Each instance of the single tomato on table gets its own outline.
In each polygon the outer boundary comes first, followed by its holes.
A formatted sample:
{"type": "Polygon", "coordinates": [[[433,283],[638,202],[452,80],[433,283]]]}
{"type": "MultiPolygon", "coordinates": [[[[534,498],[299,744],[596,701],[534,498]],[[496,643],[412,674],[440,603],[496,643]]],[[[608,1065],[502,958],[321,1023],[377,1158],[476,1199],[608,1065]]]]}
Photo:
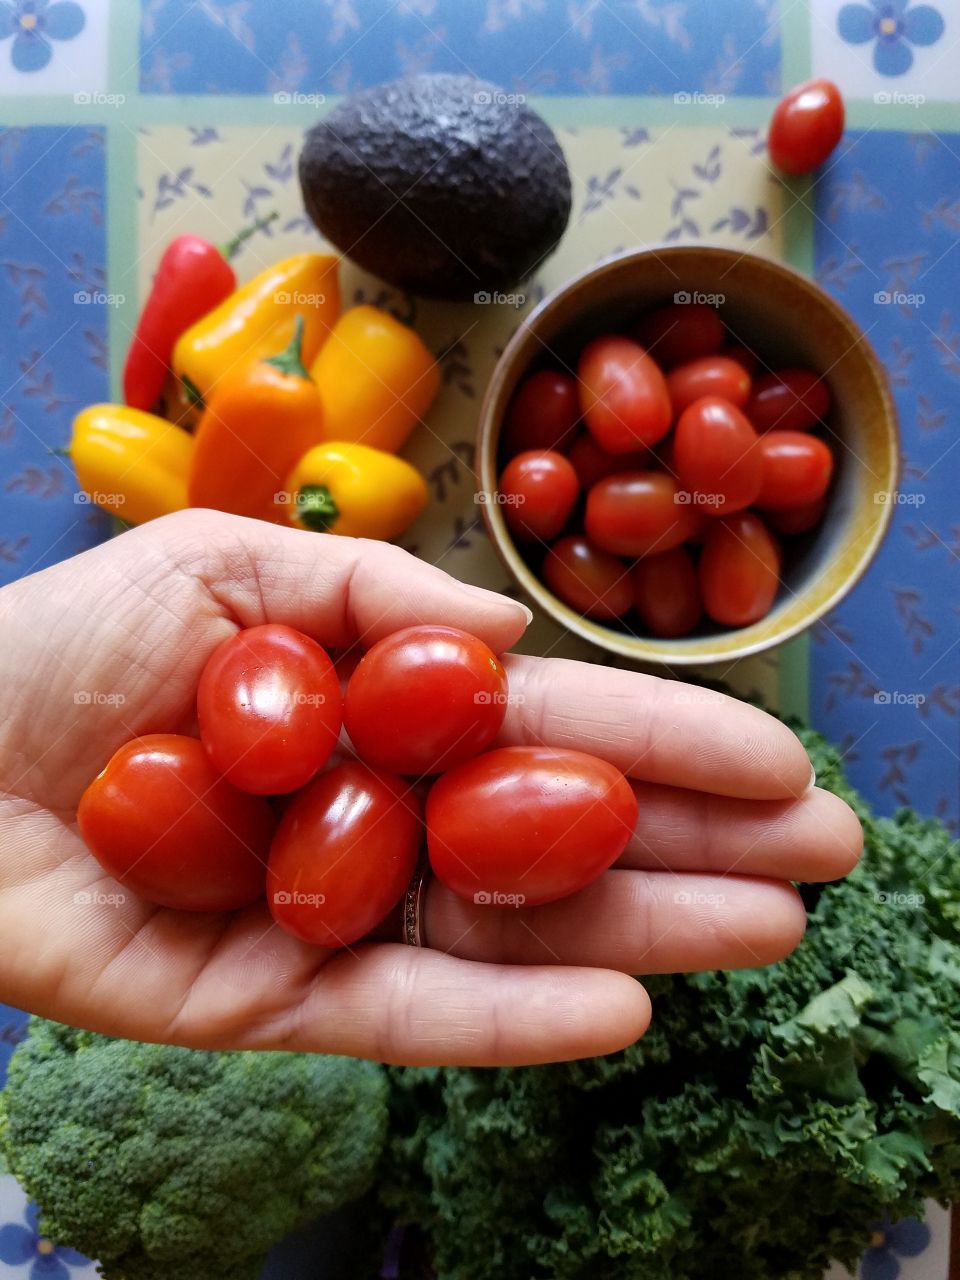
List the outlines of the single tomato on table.
{"type": "Polygon", "coordinates": [[[566,523],[579,492],[579,483],[575,469],[567,457],[555,451],[528,451],[514,456],[503,470],[499,482],[504,518],[512,533],[519,539],[546,542],[556,538],[566,523]]]}
{"type": "Polygon", "coordinates": [[[373,770],[359,761],[348,761],[322,774],[290,801],[271,846],[267,876],[267,901],[274,919],[284,930],[313,945],[338,948],[357,942],[383,919],[404,894],[415,869],[423,836],[418,801],[403,779],[373,770]]]}
{"type": "Polygon", "coordinates": [[[803,368],[785,368],[762,376],[756,380],[751,397],[744,411],[754,428],[760,433],[775,429],[797,431],[810,429],[829,412],[831,400],[829,389],[824,380],[811,370],[803,368]]]}
{"type": "Polygon", "coordinates": [[[401,775],[420,776],[446,770],[485,749],[496,735],[504,718],[507,701],[507,677],[501,661],[483,641],[455,627],[419,625],[402,629],[378,641],[365,653],[348,681],[343,708],[343,723],[358,755],[371,766],[401,775]]]}
{"type": "Polygon", "coordinates": [[[703,357],[678,365],[667,374],[667,384],[674,413],[678,415],[692,403],[705,396],[717,396],[742,409],[750,398],[751,380],[743,365],[722,354],[703,357]]]}
{"type": "Polygon", "coordinates": [[[672,477],[661,471],[616,473],[595,484],[588,494],[584,523],[587,535],[596,546],[607,552],[632,558],[668,551],[693,537],[700,523],[700,515],[689,494],[681,491],[672,477]]]}
{"type": "Polygon", "coordinates": [[[732,627],[743,627],[758,621],[769,612],[778,588],[781,559],[778,545],[760,518],[752,512],[738,512],[712,522],[703,546],[699,564],[699,573],[704,609],[715,622],[732,627]]]}
{"type": "Polygon", "coordinates": [[[590,618],[607,620],[623,616],[631,608],[632,596],[627,567],[622,560],[596,546],[585,536],[573,535],[561,539],[553,545],[543,561],[542,576],[545,583],[563,603],[590,618]]]}
{"type": "Polygon", "coordinates": [[[636,825],[638,804],[628,780],[610,763],[577,751],[535,746],[514,746],[488,752],[447,773],[433,784],[426,802],[427,843],[431,866],[438,879],[456,894],[480,905],[535,906],[572,894],[605,872],[623,852],[636,825]]]}
{"type": "Polygon", "coordinates": [[[317,641],[283,624],[266,624],[239,631],[215,651],[200,676],[197,703],[201,740],[214,766],[236,786],[256,794],[281,794],[301,788],[317,773],[333,751],[341,726],[341,692],[332,661],[317,641]]]}
{"type": "Polygon", "coordinates": [[[760,437],[759,447],[763,466],[761,486],[755,504],[762,509],[780,510],[798,507],[808,507],[822,499],[827,492],[833,472],[833,455],[828,445],[820,439],[805,432],[785,431],[769,431],[760,437]]]}
{"type": "Polygon", "coordinates": [[[532,374],[524,380],[515,394],[506,414],[502,442],[504,456],[509,457],[516,453],[532,450],[561,450],[569,443],[580,416],[580,405],[576,380],[572,375],[555,370],[542,370],[532,374]]]}
{"type": "Polygon", "coordinates": [[[623,336],[610,335],[597,338],[587,345],[581,354],[578,367],[581,402],[586,425],[600,446],[609,453],[626,453],[643,446],[652,446],[666,434],[671,424],[672,412],[666,382],[658,365],[640,345],[623,336]]]}
{"type": "Polygon", "coordinates": [[[807,81],[796,86],[783,97],[774,110],[767,136],[768,153],[773,164],[784,173],[792,175],[805,175],[823,163],[835,149],[843,133],[845,115],[843,99],[839,89],[833,82],[821,78],[807,81]]]}
{"type": "Polygon", "coordinates": [[[206,912],[232,911],[252,904],[263,896],[267,858],[276,820],[268,800],[239,790],[218,774],[198,740],[175,734],[156,734],[134,739],[120,748],[81,796],[77,817],[81,835],[102,868],[132,892],[154,904],[183,911],[206,912]]]}
{"type": "Polygon", "coordinates": [[[634,594],[634,609],[648,632],[659,638],[680,638],[694,630],[701,618],[703,609],[697,571],[690,553],[681,546],[659,555],[652,555],[638,561],[631,573],[631,581],[634,594]]]}
{"type": "Polygon", "coordinates": [[[653,309],[642,316],[631,331],[631,336],[645,348],[661,367],[669,368],[682,362],[718,352],[724,343],[725,330],[716,308],[705,303],[687,302],[675,302],[653,309]]]}
{"type": "Polygon", "coordinates": [[[732,513],[752,504],[761,488],[762,468],[756,432],[742,412],[730,403],[717,397],[705,397],[691,404],[681,415],[675,431],[673,457],[681,487],[701,499],[703,511],[711,516],[732,513]]]}

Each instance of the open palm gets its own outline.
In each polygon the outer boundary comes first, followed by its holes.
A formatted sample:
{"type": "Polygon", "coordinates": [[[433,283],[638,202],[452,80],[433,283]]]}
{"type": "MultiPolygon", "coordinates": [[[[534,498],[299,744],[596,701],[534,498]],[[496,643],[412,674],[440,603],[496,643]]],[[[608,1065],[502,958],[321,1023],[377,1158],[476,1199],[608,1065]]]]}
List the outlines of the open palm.
{"type": "Polygon", "coordinates": [[[524,695],[509,707],[500,741],[576,747],[608,758],[633,777],[642,816],[619,866],[571,899],[519,911],[478,907],[431,883],[425,907],[425,950],[381,940],[336,953],[310,948],[276,928],[263,904],[231,915],[189,915],[147,905],[104,875],[78,836],[74,814],[82,791],[120,745],[137,734],[193,730],[197,679],[211,651],[238,628],[273,621],[296,626],[333,650],[348,651],[416,621],[462,626],[504,652],[522,635],[526,615],[516,603],[459,583],[391,546],[286,530],[209,512],[185,512],[145,527],[0,591],[0,679],[5,705],[0,737],[0,998],[46,1016],[110,1034],[198,1047],[315,1050],[410,1063],[518,1064],[610,1052],[642,1035],[649,1017],[648,999],[632,974],[763,964],[786,955],[802,937],[805,913],[789,880],[832,879],[848,871],[860,853],[860,825],[841,801],[810,786],[810,766],[799,742],[780,722],[732,700],[667,681],[583,664],[513,656],[506,659],[512,690],[524,695]]]}

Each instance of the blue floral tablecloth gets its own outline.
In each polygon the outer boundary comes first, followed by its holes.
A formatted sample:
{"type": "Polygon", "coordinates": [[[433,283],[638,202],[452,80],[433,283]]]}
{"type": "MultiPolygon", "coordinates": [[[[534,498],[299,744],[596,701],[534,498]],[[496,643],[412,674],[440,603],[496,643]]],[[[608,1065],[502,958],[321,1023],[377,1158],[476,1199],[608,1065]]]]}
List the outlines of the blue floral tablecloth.
{"type": "MultiPolygon", "coordinates": [[[[715,239],[783,258],[816,276],[855,316],[888,366],[904,430],[903,482],[890,537],[862,584],[808,637],[733,674],[735,682],[800,711],[843,746],[852,780],[885,812],[907,803],[957,826],[960,627],[957,411],[960,400],[960,3],[872,0],[301,0],[0,0],[0,584],[59,560],[108,536],[108,521],[82,499],[68,464],[49,451],[65,444],[77,408],[115,392],[127,337],[163,242],[181,229],[221,238],[262,207],[282,212],[265,255],[313,237],[299,207],[294,163],[299,135],[338,95],[360,86],[419,69],[470,71],[524,93],[555,126],[575,174],[575,213],[564,247],[527,288],[527,303],[600,254],[653,239],[715,239]],[[784,188],[767,173],[762,136],[774,101],[785,87],[815,73],[836,79],[848,99],[848,133],[818,182],[784,188]]],[[[444,388],[431,441],[415,441],[410,454],[429,475],[436,503],[410,544],[454,573],[498,587],[506,584],[479,531],[470,480],[471,434],[483,380],[517,313],[474,316],[427,306],[417,320],[444,358],[444,388]]],[[[926,1226],[880,1228],[864,1264],[865,1280],[942,1280],[946,1273],[946,1214],[933,1210],[926,1226]]],[[[90,1272],[74,1255],[38,1239],[33,1218],[13,1180],[0,1177],[0,1275],[63,1276],[90,1272]]],[[[23,1015],[0,1006],[0,1073],[21,1032],[23,1015]]],[[[346,296],[377,295],[378,283],[353,272],[346,296]]],[[[255,244],[237,266],[247,275],[259,264],[255,244]]],[[[288,1254],[270,1274],[299,1275],[288,1254]]],[[[537,623],[533,644],[550,634],[537,623]]]]}

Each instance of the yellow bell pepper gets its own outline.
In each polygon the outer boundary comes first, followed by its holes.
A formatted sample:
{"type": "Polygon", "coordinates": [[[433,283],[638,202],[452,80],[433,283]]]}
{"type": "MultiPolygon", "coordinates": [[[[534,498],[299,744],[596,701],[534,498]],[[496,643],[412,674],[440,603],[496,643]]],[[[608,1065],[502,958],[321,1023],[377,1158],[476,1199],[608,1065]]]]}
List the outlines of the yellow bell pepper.
{"type": "Polygon", "coordinates": [[[75,466],[80,486],[98,506],[131,524],[138,524],[187,507],[187,482],[194,446],[193,438],[181,428],[154,415],[124,405],[95,403],[82,411],[74,418],[71,442],[68,452],[75,466]]]}
{"type": "Polygon", "coordinates": [[[324,406],[325,435],[329,440],[358,442],[393,453],[400,449],[413,428],[429,408],[440,386],[438,364],[417,333],[385,311],[363,304],[343,313],[310,368],[324,406]]]}
{"type": "Polygon", "coordinates": [[[334,255],[305,253],[282,260],[253,278],[183,333],[174,347],[172,368],[194,399],[206,399],[219,379],[239,364],[274,354],[290,345],[297,316],[303,316],[302,359],[308,366],[330,334],[339,311],[338,260],[334,255]]]}
{"type": "Polygon", "coordinates": [[[289,521],[297,527],[345,535],[389,541],[402,535],[424,509],[429,495],[423,477],[407,462],[391,454],[353,442],[330,442],[315,446],[305,454],[289,476],[285,488],[289,521]]]}

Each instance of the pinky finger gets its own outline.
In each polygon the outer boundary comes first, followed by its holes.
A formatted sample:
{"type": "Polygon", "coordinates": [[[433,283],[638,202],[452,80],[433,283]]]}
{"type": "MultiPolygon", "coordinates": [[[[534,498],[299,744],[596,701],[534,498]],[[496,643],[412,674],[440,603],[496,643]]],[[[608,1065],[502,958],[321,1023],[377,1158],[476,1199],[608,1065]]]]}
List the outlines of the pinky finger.
{"type": "Polygon", "coordinates": [[[324,966],[297,1013],[298,1034],[285,1037],[283,1048],[348,1054],[403,1065],[515,1066],[568,1060],[614,1052],[634,1042],[645,1032],[650,1018],[650,1001],[641,984],[626,975],[608,970],[557,966],[494,965],[395,944],[378,944],[339,954],[324,966]]]}

